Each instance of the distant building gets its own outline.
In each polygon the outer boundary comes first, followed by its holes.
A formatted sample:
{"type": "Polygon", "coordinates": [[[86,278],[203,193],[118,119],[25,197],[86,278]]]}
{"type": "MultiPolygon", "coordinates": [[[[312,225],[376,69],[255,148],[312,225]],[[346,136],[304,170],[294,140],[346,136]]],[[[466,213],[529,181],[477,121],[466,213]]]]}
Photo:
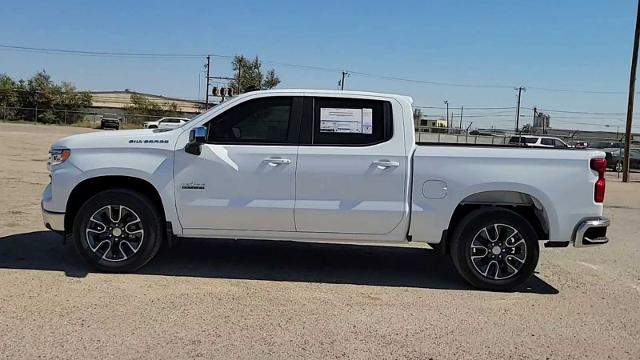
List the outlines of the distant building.
{"type": "Polygon", "coordinates": [[[442,118],[432,119],[434,118],[428,118],[424,115],[420,120],[417,127],[418,131],[423,132],[447,132],[448,127],[448,123],[446,119],[442,118]]]}
{"type": "Polygon", "coordinates": [[[536,128],[540,128],[549,129],[550,127],[550,115],[542,113],[543,112],[537,112],[535,117],[534,118],[533,123],[533,127],[536,128]]]}

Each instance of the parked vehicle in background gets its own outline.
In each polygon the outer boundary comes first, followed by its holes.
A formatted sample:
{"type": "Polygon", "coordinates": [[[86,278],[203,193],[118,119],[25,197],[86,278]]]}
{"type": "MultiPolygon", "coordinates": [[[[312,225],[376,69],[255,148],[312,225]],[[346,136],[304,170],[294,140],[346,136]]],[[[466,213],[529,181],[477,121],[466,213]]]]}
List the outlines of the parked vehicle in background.
{"type": "Polygon", "coordinates": [[[155,128],[169,128],[171,129],[179,127],[183,125],[191,119],[186,118],[176,117],[165,117],[155,121],[144,122],[143,127],[152,129],[155,128]]]}
{"type": "Polygon", "coordinates": [[[504,291],[523,284],[533,273],[538,262],[540,241],[547,247],[585,247],[607,243],[608,220],[602,216],[605,187],[605,154],[600,151],[576,151],[498,146],[416,143],[411,98],[399,95],[329,90],[273,90],[245,93],[202,114],[175,131],[131,130],[115,133],[98,132],[71,136],[58,141],[51,147],[49,165],[52,179],[43,192],[42,207],[45,227],[71,235],[77,249],[86,261],[102,271],[135,271],[154,258],[163,241],[171,245],[176,237],[220,238],[390,244],[424,241],[443,254],[449,254],[462,277],[476,287],[504,291]]]}
{"type": "Polygon", "coordinates": [[[576,141],[571,144],[569,144],[573,147],[577,149],[583,149],[588,148],[589,144],[587,141],[576,141]]]}
{"type": "Polygon", "coordinates": [[[112,129],[119,130],[121,121],[119,117],[111,116],[103,116],[101,120],[101,123],[100,128],[103,129],[111,128],[112,129]]]}
{"type": "MultiPolygon", "coordinates": [[[[617,172],[623,172],[624,156],[624,149],[615,149],[606,152],[607,167],[617,172]]],[[[629,153],[630,157],[630,169],[639,170],[640,168],[640,148],[632,148],[629,153]]]]}
{"type": "Polygon", "coordinates": [[[509,144],[514,145],[519,144],[530,147],[549,148],[571,148],[568,144],[559,138],[543,136],[525,135],[520,135],[518,136],[514,136],[509,140],[509,144]]]}
{"type": "Polygon", "coordinates": [[[619,141],[595,141],[590,144],[588,148],[593,149],[607,150],[608,149],[619,149],[624,148],[624,143],[619,141]]]}

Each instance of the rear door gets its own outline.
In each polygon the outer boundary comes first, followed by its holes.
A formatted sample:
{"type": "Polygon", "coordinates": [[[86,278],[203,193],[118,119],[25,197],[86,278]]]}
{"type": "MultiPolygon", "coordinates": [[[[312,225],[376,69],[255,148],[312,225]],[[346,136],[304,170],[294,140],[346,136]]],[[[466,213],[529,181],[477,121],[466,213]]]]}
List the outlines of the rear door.
{"type": "Polygon", "coordinates": [[[340,98],[307,97],[302,122],[302,138],[298,153],[298,164],[296,174],[296,192],[295,217],[296,230],[302,232],[357,234],[385,234],[391,232],[401,221],[407,211],[405,193],[408,159],[405,151],[402,118],[393,119],[392,105],[390,101],[340,98]]]}

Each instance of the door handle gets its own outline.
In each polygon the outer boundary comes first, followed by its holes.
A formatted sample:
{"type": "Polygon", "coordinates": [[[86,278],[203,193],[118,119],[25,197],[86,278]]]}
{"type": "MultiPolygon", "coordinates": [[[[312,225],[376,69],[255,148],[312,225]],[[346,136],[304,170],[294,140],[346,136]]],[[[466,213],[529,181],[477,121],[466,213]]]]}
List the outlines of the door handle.
{"type": "Polygon", "coordinates": [[[269,166],[273,166],[274,167],[280,165],[286,165],[291,163],[291,161],[290,159],[282,158],[266,158],[262,161],[268,163],[269,166]]]}
{"type": "Polygon", "coordinates": [[[395,161],[383,160],[378,160],[373,162],[373,166],[374,164],[378,169],[383,170],[384,170],[391,167],[397,167],[399,166],[399,162],[395,161]]]}

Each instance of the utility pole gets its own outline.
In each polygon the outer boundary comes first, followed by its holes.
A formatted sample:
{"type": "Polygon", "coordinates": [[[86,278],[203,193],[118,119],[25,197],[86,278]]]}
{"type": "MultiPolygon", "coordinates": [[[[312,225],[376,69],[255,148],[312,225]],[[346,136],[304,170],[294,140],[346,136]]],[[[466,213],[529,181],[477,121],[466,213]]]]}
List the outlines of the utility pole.
{"type": "Polygon", "coordinates": [[[343,70],[342,73],[342,77],[340,82],[341,90],[344,90],[345,81],[345,77],[348,77],[350,74],[346,71],[343,70]]]}
{"type": "Polygon", "coordinates": [[[635,86],[636,75],[637,69],[638,51],[640,36],[640,0],[638,2],[638,3],[635,33],[631,67],[628,101],[628,103],[624,151],[623,170],[623,182],[630,182],[630,149],[632,126],[634,104],[635,86]]]}
{"type": "Polygon", "coordinates": [[[210,76],[210,55],[207,55],[206,60],[207,58],[207,62],[205,66],[206,70],[206,86],[205,105],[205,111],[208,110],[209,102],[209,96],[210,76]]]}
{"type": "Polygon", "coordinates": [[[519,130],[519,120],[520,112],[521,98],[521,94],[523,90],[525,91],[527,90],[523,87],[521,86],[517,88],[514,89],[518,91],[517,102],[516,121],[516,125],[515,130],[517,135],[520,131],[519,130]]]}
{"type": "Polygon", "coordinates": [[[460,123],[459,127],[461,131],[462,130],[463,116],[463,112],[464,108],[465,107],[461,106],[460,119],[460,123]]]}
{"type": "Polygon", "coordinates": [[[444,104],[446,105],[446,116],[447,124],[447,128],[449,128],[451,127],[449,121],[449,105],[448,100],[444,100],[444,104]]]}

